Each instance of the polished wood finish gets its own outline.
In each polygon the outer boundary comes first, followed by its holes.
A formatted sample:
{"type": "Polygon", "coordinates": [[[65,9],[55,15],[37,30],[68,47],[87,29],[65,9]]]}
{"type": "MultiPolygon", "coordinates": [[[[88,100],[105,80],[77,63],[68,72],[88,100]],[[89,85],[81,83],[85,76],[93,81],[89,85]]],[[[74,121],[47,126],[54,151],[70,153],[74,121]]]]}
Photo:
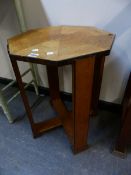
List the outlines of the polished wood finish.
{"type": "Polygon", "coordinates": [[[102,77],[104,68],[105,56],[101,55],[99,55],[95,57],[95,66],[94,70],[95,70],[94,74],[93,85],[92,95],[91,110],[90,115],[92,116],[96,116],[98,111],[98,108],[99,98],[101,86],[102,81],[102,77]]]}
{"type": "Polygon", "coordinates": [[[66,26],[61,26],[59,27],[47,27],[47,28],[31,30],[12,38],[8,40],[9,50],[11,55],[17,55],[25,58],[21,58],[23,62],[23,60],[27,58],[25,57],[30,57],[31,59],[30,53],[31,55],[33,49],[38,49],[38,51],[34,53],[40,54],[35,57],[32,58],[35,59],[42,59],[48,61],[56,62],[68,60],[76,58],[82,56],[94,54],[102,52],[108,54],[110,51],[111,46],[114,39],[114,35],[110,33],[98,29],[94,27],[66,26]]]}
{"type": "Polygon", "coordinates": [[[70,117],[72,117],[71,112],[68,111],[65,106],[61,99],[60,95],[59,86],[59,85],[58,68],[55,66],[47,66],[47,71],[49,86],[51,99],[51,103],[56,111],[58,113],[59,113],[63,126],[66,132],[71,143],[73,143],[73,131],[71,123],[74,120],[70,117]]]}
{"type": "Polygon", "coordinates": [[[74,103],[73,108],[73,112],[74,130],[74,140],[73,151],[76,153],[81,151],[87,148],[87,139],[89,127],[89,121],[91,102],[92,93],[93,79],[94,71],[95,57],[91,57],[87,59],[86,58],[75,62],[73,66],[73,99],[74,103]]]}
{"type": "Polygon", "coordinates": [[[34,138],[35,138],[43,134],[43,133],[48,131],[49,130],[53,129],[57,127],[62,126],[62,123],[59,116],[58,116],[56,117],[55,117],[46,121],[43,121],[38,123],[34,123],[34,126],[33,127],[35,131],[34,132],[34,138]]]}
{"type": "Polygon", "coordinates": [[[121,127],[119,136],[115,147],[115,154],[116,152],[120,154],[120,155],[125,154],[125,152],[127,144],[131,144],[131,72],[130,75],[127,85],[125,92],[123,103],[123,110],[121,123],[121,127]]]}
{"type": "Polygon", "coordinates": [[[29,119],[34,137],[36,137],[40,135],[44,132],[48,130],[62,125],[66,132],[71,143],[72,147],[74,153],[77,153],[87,148],[88,146],[87,139],[88,135],[90,114],[91,109],[96,110],[98,101],[101,83],[104,64],[105,56],[109,54],[114,40],[114,35],[110,33],[94,28],[96,27],[61,26],[59,27],[49,27],[41,29],[32,30],[12,38],[8,40],[8,50],[12,64],[20,90],[28,117],[29,119]],[[44,64],[47,66],[47,70],[50,92],[51,99],[51,103],[54,108],[58,114],[58,116],[50,120],[37,123],[34,122],[30,106],[26,95],[24,89],[17,64],[18,59],[20,61],[26,61],[40,64],[44,64]],[[66,64],[71,64],[73,68],[73,108],[72,112],[68,111],[61,99],[59,89],[59,85],[58,66],[63,66],[66,64]],[[93,101],[91,100],[93,96],[93,101]],[[33,57],[33,53],[35,56],[33,57]]]}
{"type": "MultiPolygon", "coordinates": [[[[20,91],[21,95],[21,96],[23,100],[24,105],[29,121],[31,125],[32,132],[34,137],[35,138],[39,136],[44,132],[48,130],[52,129],[56,127],[61,126],[62,123],[61,122],[59,118],[59,117],[42,122],[36,123],[35,124],[33,117],[30,105],[29,106],[29,102],[24,89],[24,84],[23,86],[22,80],[18,66],[16,60],[12,59],[14,60],[11,59],[11,61],[15,74],[20,91]]],[[[9,57],[11,58],[11,56],[9,57]]]]}

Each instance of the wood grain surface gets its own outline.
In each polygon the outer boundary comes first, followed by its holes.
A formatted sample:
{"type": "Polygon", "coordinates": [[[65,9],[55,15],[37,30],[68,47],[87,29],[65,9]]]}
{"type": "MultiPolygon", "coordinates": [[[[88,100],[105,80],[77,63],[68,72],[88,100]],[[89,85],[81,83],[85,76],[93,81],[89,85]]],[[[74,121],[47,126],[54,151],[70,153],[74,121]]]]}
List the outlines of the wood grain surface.
{"type": "Polygon", "coordinates": [[[35,59],[41,59],[51,61],[55,61],[70,60],[70,59],[82,56],[98,53],[110,51],[114,39],[114,35],[110,33],[98,29],[94,27],[71,26],[70,26],[61,26],[57,27],[48,27],[40,29],[31,30],[24,33],[16,36],[8,40],[8,44],[9,54],[13,55],[17,55],[23,57],[32,57],[35,59]]]}

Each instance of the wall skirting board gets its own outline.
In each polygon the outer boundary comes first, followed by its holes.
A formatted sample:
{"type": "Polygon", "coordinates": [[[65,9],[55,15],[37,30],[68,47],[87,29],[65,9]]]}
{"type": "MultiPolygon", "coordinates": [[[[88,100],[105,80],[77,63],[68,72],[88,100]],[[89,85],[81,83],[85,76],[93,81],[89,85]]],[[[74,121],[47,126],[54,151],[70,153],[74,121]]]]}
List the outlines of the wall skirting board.
{"type": "MultiPolygon", "coordinates": [[[[121,104],[111,103],[113,102],[108,102],[101,100],[99,100],[99,109],[110,111],[110,112],[121,113],[122,106],[121,104]]],[[[72,94],[70,93],[65,92],[61,91],[61,96],[63,100],[68,101],[72,101],[72,94]]],[[[49,88],[47,88],[42,86],[37,87],[39,88],[39,93],[42,95],[48,95],[49,97],[49,88]]],[[[5,84],[5,85],[11,82],[13,80],[9,79],[0,77],[0,82],[1,84],[5,84]]],[[[31,85],[26,89],[29,91],[34,91],[34,87],[35,86],[31,85]]],[[[16,82],[13,86],[14,87],[18,87],[16,82]]]]}

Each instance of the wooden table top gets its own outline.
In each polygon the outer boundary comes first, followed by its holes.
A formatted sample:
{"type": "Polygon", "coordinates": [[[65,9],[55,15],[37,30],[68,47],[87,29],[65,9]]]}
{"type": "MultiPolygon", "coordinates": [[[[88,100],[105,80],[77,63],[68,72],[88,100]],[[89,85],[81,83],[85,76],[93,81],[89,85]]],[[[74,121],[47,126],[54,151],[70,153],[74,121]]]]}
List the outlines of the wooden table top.
{"type": "Polygon", "coordinates": [[[95,54],[100,53],[104,53],[108,55],[111,49],[114,39],[114,35],[111,33],[106,32],[102,30],[100,30],[94,27],[72,26],[60,26],[56,27],[48,27],[40,29],[30,30],[26,32],[9,39],[8,40],[8,47],[10,55],[17,55],[21,57],[21,59],[24,59],[24,57],[29,57],[35,59],[39,59],[58,62],[61,61],[73,59],[82,56],[95,54]]]}

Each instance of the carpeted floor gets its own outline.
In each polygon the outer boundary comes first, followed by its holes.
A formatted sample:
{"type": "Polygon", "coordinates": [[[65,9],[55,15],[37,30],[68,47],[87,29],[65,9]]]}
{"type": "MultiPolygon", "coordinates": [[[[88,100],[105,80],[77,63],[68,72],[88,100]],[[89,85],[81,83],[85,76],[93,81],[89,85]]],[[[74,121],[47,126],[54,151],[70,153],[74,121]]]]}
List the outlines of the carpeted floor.
{"type": "MultiPolygon", "coordinates": [[[[16,122],[13,124],[9,124],[1,108],[0,109],[0,175],[131,175],[131,149],[128,150],[127,157],[124,159],[114,156],[111,152],[115,142],[119,126],[119,117],[115,114],[105,111],[99,111],[99,115],[95,118],[92,118],[90,122],[89,143],[91,147],[87,150],[77,155],[73,155],[67,137],[64,132],[63,128],[59,128],[51,131],[36,139],[33,139],[29,123],[25,114],[24,108],[20,97],[17,97],[11,104],[10,102],[10,107],[15,118],[16,118],[16,122]]],[[[41,102],[37,108],[33,108],[33,112],[35,120],[39,121],[43,119],[51,118],[55,113],[52,109],[49,102],[49,97],[44,97],[44,96],[40,98],[41,102]]],[[[36,95],[32,92],[28,92],[28,96],[31,104],[37,99],[36,95]]],[[[12,89],[5,94],[9,97],[16,89],[12,89]]],[[[65,102],[69,109],[71,109],[71,103],[65,102]]]]}

